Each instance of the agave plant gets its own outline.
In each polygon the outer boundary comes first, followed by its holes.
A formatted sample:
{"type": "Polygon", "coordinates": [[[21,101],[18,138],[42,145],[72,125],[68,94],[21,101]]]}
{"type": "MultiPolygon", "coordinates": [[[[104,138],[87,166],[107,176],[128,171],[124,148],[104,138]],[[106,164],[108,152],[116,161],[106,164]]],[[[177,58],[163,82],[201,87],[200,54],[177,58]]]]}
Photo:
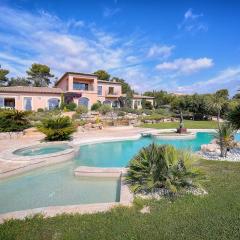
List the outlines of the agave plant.
{"type": "Polygon", "coordinates": [[[76,131],[76,127],[69,117],[65,116],[53,116],[53,117],[42,120],[40,124],[37,126],[38,130],[46,135],[46,138],[44,139],[51,141],[58,141],[69,140],[71,136],[72,133],[76,131]]]}
{"type": "Polygon", "coordinates": [[[226,122],[222,124],[221,124],[217,130],[216,136],[217,140],[218,145],[219,143],[221,153],[220,157],[227,157],[227,151],[233,147],[234,147],[234,138],[235,130],[232,124],[226,122]]]}
{"type": "Polygon", "coordinates": [[[160,188],[169,190],[171,192],[175,192],[184,188],[188,186],[195,186],[199,185],[199,181],[202,179],[203,175],[193,164],[197,159],[190,153],[185,151],[179,150],[170,145],[160,145],[152,144],[148,146],[143,148],[142,148],[138,154],[130,161],[129,166],[128,175],[127,173],[126,181],[130,186],[133,192],[137,193],[140,192],[150,192],[160,188]]]}

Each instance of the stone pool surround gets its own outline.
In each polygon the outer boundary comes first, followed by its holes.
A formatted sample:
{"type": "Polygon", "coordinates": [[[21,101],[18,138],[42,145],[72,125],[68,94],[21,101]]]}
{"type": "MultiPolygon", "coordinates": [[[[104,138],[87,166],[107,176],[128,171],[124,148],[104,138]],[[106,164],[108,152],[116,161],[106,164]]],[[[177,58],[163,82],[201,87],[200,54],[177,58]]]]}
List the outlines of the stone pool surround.
{"type": "MultiPolygon", "coordinates": [[[[31,216],[35,214],[42,214],[46,217],[52,217],[62,213],[75,214],[73,213],[86,214],[108,211],[114,207],[121,205],[126,206],[131,206],[133,199],[133,195],[126,184],[124,184],[124,176],[122,171],[125,171],[123,167],[120,174],[121,183],[120,198],[120,202],[101,203],[89,204],[70,205],[60,206],[52,206],[40,208],[31,209],[0,214],[0,223],[2,223],[6,220],[11,219],[23,219],[27,217],[31,216]]],[[[155,129],[150,129],[138,128],[138,131],[125,137],[108,136],[102,137],[96,137],[81,139],[74,139],[71,143],[72,146],[77,146],[107,142],[126,140],[134,140],[138,139],[142,137],[142,133],[148,134],[162,132],[172,132],[176,129],[161,129],[163,130],[155,129]]],[[[5,173],[5,177],[7,177],[25,172],[40,167],[49,165],[52,163],[46,162],[46,164],[42,165],[41,162],[36,162],[36,165],[29,164],[23,168],[13,170],[8,173],[5,173]]],[[[195,133],[198,132],[214,132],[214,129],[192,129],[188,131],[195,133]]],[[[125,132],[129,128],[120,128],[121,134],[125,129],[125,132]]],[[[4,155],[2,151],[0,154],[0,162],[4,155]]],[[[16,148],[10,149],[15,152],[16,148]]],[[[32,146],[32,144],[24,147],[32,146]]],[[[2,172],[0,176],[1,179],[2,172]]]]}
{"type": "MultiPolygon", "coordinates": [[[[3,173],[0,174],[0,179],[6,178],[12,176],[20,174],[24,172],[32,170],[41,167],[47,166],[72,160],[74,157],[76,149],[67,142],[61,142],[67,144],[71,148],[65,150],[49,154],[38,155],[34,156],[20,156],[13,153],[20,148],[16,147],[13,147],[1,152],[0,157],[1,161],[5,161],[7,163],[20,163],[27,164],[22,167],[17,168],[12,171],[7,171],[3,173]]],[[[43,145],[49,146],[50,144],[55,145],[55,144],[59,144],[59,142],[50,142],[48,143],[44,143],[38,144],[34,143],[24,147],[19,149],[25,149],[32,147],[39,146],[45,146],[43,145]]]]}

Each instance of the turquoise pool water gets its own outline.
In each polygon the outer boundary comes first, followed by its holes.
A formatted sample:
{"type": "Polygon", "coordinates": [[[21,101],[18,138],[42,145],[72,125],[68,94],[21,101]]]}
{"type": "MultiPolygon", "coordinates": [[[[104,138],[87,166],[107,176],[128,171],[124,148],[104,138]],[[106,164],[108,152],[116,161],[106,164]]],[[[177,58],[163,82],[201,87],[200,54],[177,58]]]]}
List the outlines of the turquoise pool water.
{"type": "Polygon", "coordinates": [[[21,156],[33,156],[49,154],[60,152],[71,148],[72,147],[67,144],[49,144],[51,145],[46,145],[40,146],[42,145],[37,145],[30,147],[19,149],[15,151],[14,150],[14,154],[21,156]]]}
{"type": "Polygon", "coordinates": [[[196,138],[188,140],[179,139],[167,140],[161,140],[157,138],[147,137],[143,137],[137,140],[133,141],[129,140],[130,141],[125,141],[102,143],[85,145],[80,147],[80,150],[75,158],[76,163],[79,165],[93,166],[102,167],[122,167],[127,166],[129,161],[141,148],[150,144],[154,142],[158,144],[169,144],[173,145],[178,148],[187,149],[194,151],[199,151],[202,144],[209,143],[213,139],[213,135],[209,133],[197,133],[196,138]]]}
{"type": "MultiPolygon", "coordinates": [[[[77,166],[81,165],[107,167],[117,167],[126,166],[128,162],[138,151],[142,147],[154,142],[161,144],[172,144],[179,148],[186,148],[195,151],[199,150],[201,144],[209,143],[213,138],[212,134],[204,133],[198,133],[196,139],[190,140],[162,140],[146,137],[132,141],[124,141],[104,143],[81,146],[79,152],[73,161],[66,163],[40,169],[5,180],[0,180],[0,213],[49,206],[104,202],[110,202],[119,201],[119,179],[108,179],[80,178],[74,176],[73,171],[77,166]]],[[[240,138],[240,134],[236,137],[240,138]]]]}
{"type": "Polygon", "coordinates": [[[115,202],[119,201],[119,179],[113,178],[88,178],[74,177],[73,172],[75,166],[73,162],[72,162],[62,164],[36,170],[30,172],[16,177],[5,180],[0,180],[0,213],[5,213],[5,212],[29,209],[49,206],[72,205],[76,204],[110,202],[115,202]]]}

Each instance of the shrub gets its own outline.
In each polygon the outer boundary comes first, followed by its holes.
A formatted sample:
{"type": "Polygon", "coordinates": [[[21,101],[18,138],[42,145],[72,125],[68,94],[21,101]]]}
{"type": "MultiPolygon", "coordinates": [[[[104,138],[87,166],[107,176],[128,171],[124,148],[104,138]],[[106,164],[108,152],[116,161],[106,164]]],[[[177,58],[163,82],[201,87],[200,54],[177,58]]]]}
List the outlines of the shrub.
{"type": "Polygon", "coordinates": [[[72,133],[76,131],[76,127],[69,117],[67,116],[53,116],[55,117],[48,118],[41,121],[41,123],[37,126],[38,130],[46,135],[46,137],[45,139],[49,141],[58,141],[69,140],[72,133]]]}
{"type": "Polygon", "coordinates": [[[145,109],[149,109],[149,110],[153,109],[153,106],[151,102],[144,99],[143,99],[141,103],[142,104],[142,108],[145,109]]]}
{"type": "Polygon", "coordinates": [[[88,112],[88,108],[86,106],[82,105],[81,105],[77,107],[76,112],[76,113],[80,114],[87,113],[88,112]]]}
{"type": "Polygon", "coordinates": [[[199,181],[203,176],[198,169],[193,167],[193,163],[195,162],[196,158],[191,154],[185,151],[177,150],[173,146],[169,145],[160,145],[152,144],[148,146],[143,148],[142,148],[138,154],[131,160],[129,164],[129,168],[126,179],[127,183],[130,184],[132,191],[136,193],[141,192],[149,192],[154,191],[157,189],[167,189],[171,193],[176,192],[188,186],[197,186],[199,183],[199,181]]]}
{"type": "Polygon", "coordinates": [[[125,107],[121,108],[118,110],[121,111],[128,113],[137,114],[141,114],[141,110],[134,109],[125,107]]]}
{"type": "Polygon", "coordinates": [[[96,102],[98,103],[95,103],[91,106],[91,110],[94,111],[98,111],[102,104],[100,102],[96,102]]]}
{"type": "Polygon", "coordinates": [[[39,108],[38,107],[37,112],[44,112],[44,109],[43,108],[39,108]]]}
{"type": "Polygon", "coordinates": [[[60,114],[60,110],[56,109],[52,110],[46,110],[42,112],[43,111],[34,112],[30,112],[32,113],[28,115],[28,118],[30,121],[37,122],[41,121],[47,118],[49,118],[53,116],[59,116],[60,114]]]}
{"type": "Polygon", "coordinates": [[[240,129],[240,105],[238,106],[233,110],[229,113],[228,118],[228,119],[234,127],[234,128],[239,129],[240,129]]]}
{"type": "Polygon", "coordinates": [[[153,114],[153,111],[148,109],[143,109],[142,112],[143,113],[147,115],[149,115],[153,114]]]}
{"type": "Polygon", "coordinates": [[[0,132],[18,132],[28,128],[31,126],[29,121],[27,117],[30,113],[30,112],[14,110],[1,110],[0,113],[0,132]]]}
{"type": "Polygon", "coordinates": [[[67,104],[62,104],[61,109],[63,109],[65,111],[75,111],[77,107],[76,103],[72,102],[67,104]]]}
{"type": "Polygon", "coordinates": [[[104,115],[106,115],[109,111],[110,113],[112,109],[110,105],[103,105],[99,108],[99,112],[104,115]]]}
{"type": "Polygon", "coordinates": [[[88,122],[82,119],[78,119],[74,122],[78,125],[76,126],[83,126],[88,122]]]}

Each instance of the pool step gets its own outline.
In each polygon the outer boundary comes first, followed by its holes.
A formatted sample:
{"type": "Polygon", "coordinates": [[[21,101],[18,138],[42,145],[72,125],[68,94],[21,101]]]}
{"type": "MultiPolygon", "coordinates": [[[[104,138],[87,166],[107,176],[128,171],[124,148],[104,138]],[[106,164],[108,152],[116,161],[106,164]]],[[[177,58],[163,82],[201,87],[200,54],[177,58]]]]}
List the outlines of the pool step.
{"type": "Polygon", "coordinates": [[[106,168],[96,167],[80,166],[74,170],[74,174],[75,176],[88,177],[119,177],[126,174],[127,170],[126,168],[106,168]]]}

